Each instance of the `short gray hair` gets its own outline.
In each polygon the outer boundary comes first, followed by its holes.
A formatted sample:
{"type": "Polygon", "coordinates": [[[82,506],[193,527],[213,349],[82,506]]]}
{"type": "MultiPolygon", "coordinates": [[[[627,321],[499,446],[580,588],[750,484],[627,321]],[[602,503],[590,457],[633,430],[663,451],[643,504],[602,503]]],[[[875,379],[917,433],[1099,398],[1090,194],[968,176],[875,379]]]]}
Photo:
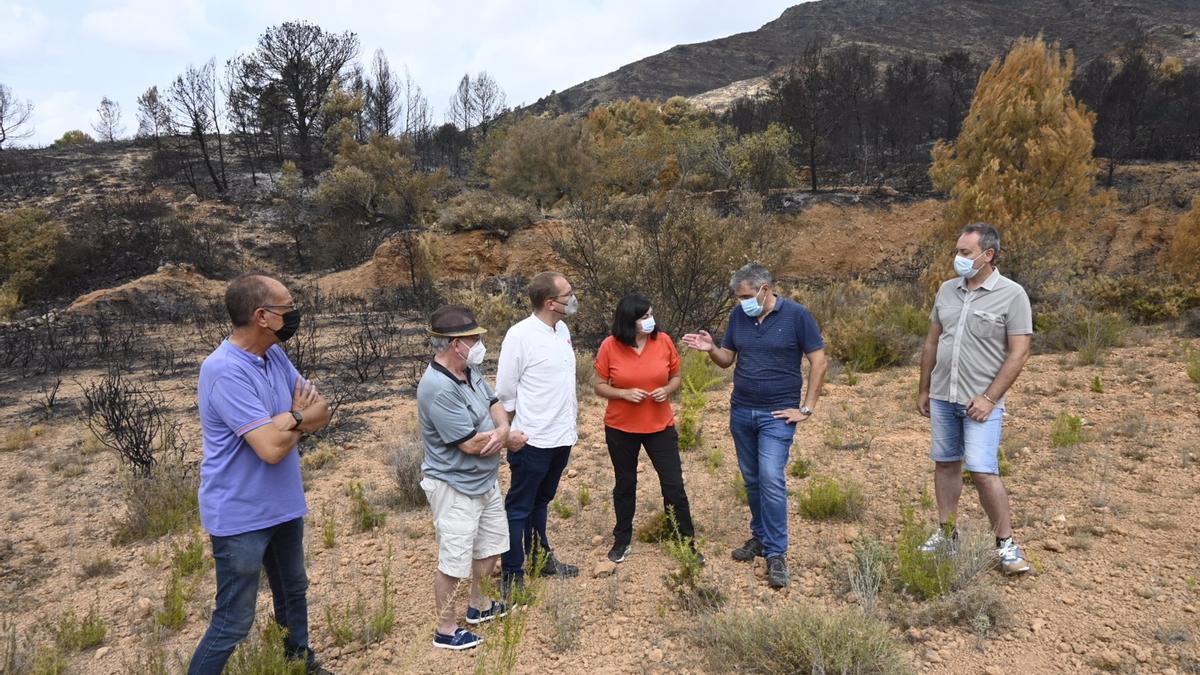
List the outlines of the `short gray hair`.
{"type": "Polygon", "coordinates": [[[450,343],[453,338],[449,338],[440,336],[430,336],[430,343],[431,347],[436,354],[446,350],[449,346],[450,343]]]}
{"type": "Polygon", "coordinates": [[[960,236],[968,234],[975,233],[979,235],[979,241],[981,252],[986,251],[990,249],[994,251],[993,262],[999,257],[1001,250],[1000,235],[997,229],[993,226],[987,223],[981,222],[977,222],[966,225],[960,232],[960,236]]]}
{"type": "Polygon", "coordinates": [[[757,263],[748,263],[735,271],[731,278],[730,285],[730,290],[736,293],[738,288],[744,283],[748,283],[753,287],[757,289],[773,283],[773,277],[767,268],[757,263]]]}

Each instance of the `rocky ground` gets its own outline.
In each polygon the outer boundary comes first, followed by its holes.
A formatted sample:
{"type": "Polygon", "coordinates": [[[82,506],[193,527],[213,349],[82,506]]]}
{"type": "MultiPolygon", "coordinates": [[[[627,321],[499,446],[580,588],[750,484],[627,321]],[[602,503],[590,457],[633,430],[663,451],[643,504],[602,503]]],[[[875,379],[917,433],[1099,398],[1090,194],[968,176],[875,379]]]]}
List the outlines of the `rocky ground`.
{"type": "MultiPolygon", "coordinates": [[[[992,574],[1013,614],[1011,622],[981,635],[969,626],[894,628],[894,635],[915,671],[935,673],[1028,673],[1106,670],[1147,673],[1185,673],[1200,670],[1200,524],[1200,389],[1186,377],[1184,361],[1200,343],[1158,328],[1132,337],[1097,366],[1078,366],[1074,354],[1034,356],[1010,398],[1004,445],[1013,469],[1008,477],[1019,538],[1034,563],[1034,572],[1016,579],[992,574]],[[1052,448],[1049,430],[1063,411],[1086,418],[1082,444],[1052,448]]],[[[189,540],[185,535],[116,547],[109,542],[121,506],[117,458],[88,444],[86,428],[76,415],[64,413],[33,428],[33,437],[0,453],[4,530],[0,537],[0,605],[9,634],[44,641],[44,626],[66,613],[97,607],[110,629],[102,646],[71,657],[72,673],[139,672],[149,658],[186,659],[205,627],[214,591],[211,569],[203,573],[185,605],[186,621],[178,632],[157,627],[173,548],[189,540]],[[91,576],[84,568],[106,559],[111,572],[91,576]]],[[[855,610],[846,575],[853,540],[870,535],[894,543],[903,504],[915,504],[921,518],[933,521],[933,512],[919,497],[931,489],[927,422],[913,411],[916,371],[910,367],[862,375],[853,386],[839,373],[827,384],[817,415],[799,429],[792,452],[813,462],[813,473],[857,481],[865,487],[867,511],[859,523],[814,522],[793,511],[790,520],[792,585],[778,592],[768,589],[758,568],[731,560],[728,552],[747,537],[748,509],[735,498],[736,461],[727,430],[728,386],[709,393],[701,447],[683,457],[687,487],[708,563],[705,574],[730,596],[729,608],[805,605],[855,610]]],[[[407,434],[416,411],[410,395],[354,404],[357,431],[313,450],[331,452],[334,459],[309,472],[307,547],[313,644],[336,673],[469,672],[500,658],[495,648],[448,654],[429,647],[434,615],[430,588],[437,553],[427,509],[404,512],[384,506],[386,523],[362,534],[354,531],[347,485],[360,480],[383,506],[393,488],[389,458],[407,434]],[[335,646],[326,614],[353,616],[357,598],[369,609],[379,604],[387,569],[396,624],[378,644],[335,646]],[[327,548],[322,529],[330,519],[336,524],[335,546],[327,548]]],[[[581,409],[580,437],[559,495],[575,514],[551,513],[550,534],[560,557],[581,567],[579,579],[548,582],[544,603],[529,612],[515,672],[698,673],[712,670],[695,638],[698,617],[679,608],[663,581],[673,564],[659,545],[639,543],[612,575],[603,564],[612,524],[611,469],[603,444],[602,403],[588,394],[581,409]]],[[[0,424],[7,434],[29,428],[28,401],[43,383],[5,374],[0,424]]],[[[159,383],[194,437],[193,375],[159,383]]],[[[645,460],[639,486],[639,525],[660,505],[654,473],[645,460]]],[[[881,598],[881,616],[895,620],[913,603],[890,591],[881,598]]],[[[963,526],[982,526],[986,521],[969,487],[963,499],[963,526]]],[[[63,385],[64,411],[77,400],[86,371],[63,385]]],[[[788,478],[792,491],[803,490],[807,479],[788,478]]],[[[259,616],[269,613],[268,595],[262,594],[259,616]]],[[[494,627],[487,634],[495,645],[502,641],[494,627]]]]}

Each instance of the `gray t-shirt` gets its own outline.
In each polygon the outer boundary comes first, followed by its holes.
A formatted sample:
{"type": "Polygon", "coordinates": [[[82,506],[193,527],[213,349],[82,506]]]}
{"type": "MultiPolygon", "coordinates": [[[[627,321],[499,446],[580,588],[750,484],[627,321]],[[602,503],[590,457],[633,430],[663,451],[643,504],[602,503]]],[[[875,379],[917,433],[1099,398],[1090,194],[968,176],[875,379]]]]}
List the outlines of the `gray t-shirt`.
{"type": "MultiPolygon", "coordinates": [[[[952,279],[943,283],[937,294],[930,319],[942,327],[937,349],[936,363],[932,372],[930,398],[965,405],[973,398],[983,393],[998,374],[1008,354],[1008,336],[1033,334],[1031,305],[1025,290],[1018,284],[1002,276],[997,269],[978,289],[968,292],[964,278],[952,279]]],[[[997,401],[998,407],[1004,408],[1005,397],[997,401]]]]}
{"type": "Polygon", "coordinates": [[[490,414],[490,407],[497,401],[494,391],[477,370],[467,369],[467,380],[461,380],[435,361],[427,368],[417,387],[418,416],[426,454],[420,470],[427,477],[444,481],[463,494],[474,496],[485,494],[497,483],[500,452],[485,458],[465,453],[458,446],[478,433],[493,430],[495,426],[490,414]]]}

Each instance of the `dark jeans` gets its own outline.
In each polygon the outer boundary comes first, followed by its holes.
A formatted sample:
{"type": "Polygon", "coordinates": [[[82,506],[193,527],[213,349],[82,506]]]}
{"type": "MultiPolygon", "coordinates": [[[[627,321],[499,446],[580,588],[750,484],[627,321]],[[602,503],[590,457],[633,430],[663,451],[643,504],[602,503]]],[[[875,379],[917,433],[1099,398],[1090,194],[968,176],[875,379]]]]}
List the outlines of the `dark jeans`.
{"type": "Polygon", "coordinates": [[[247,635],[253,623],[261,570],[265,570],[273,596],[275,621],[286,630],[285,647],[289,657],[306,658],[311,666],[314,657],[308,647],[308,626],[306,594],[308,583],[304,567],[303,538],[303,518],[298,518],[275,526],[236,535],[211,537],[217,582],[216,604],[209,627],[199,644],[190,662],[189,675],[219,675],[237,646],[247,635]]]}
{"type": "Polygon", "coordinates": [[[505,498],[505,507],[509,526],[510,544],[509,549],[501,558],[503,573],[522,576],[526,556],[531,550],[536,538],[543,551],[550,551],[551,547],[546,534],[548,505],[555,497],[561,476],[569,460],[571,445],[547,449],[526,445],[518,452],[509,451],[507,457],[511,472],[510,488],[505,498]]]}
{"type": "Polygon", "coordinates": [[[627,545],[631,542],[636,504],[637,468],[640,449],[644,446],[659,479],[665,512],[674,512],[680,536],[694,539],[695,533],[683,480],[677,430],[674,425],[656,433],[632,433],[605,426],[605,436],[615,475],[613,497],[616,524],[613,531],[615,544],[627,545]]]}

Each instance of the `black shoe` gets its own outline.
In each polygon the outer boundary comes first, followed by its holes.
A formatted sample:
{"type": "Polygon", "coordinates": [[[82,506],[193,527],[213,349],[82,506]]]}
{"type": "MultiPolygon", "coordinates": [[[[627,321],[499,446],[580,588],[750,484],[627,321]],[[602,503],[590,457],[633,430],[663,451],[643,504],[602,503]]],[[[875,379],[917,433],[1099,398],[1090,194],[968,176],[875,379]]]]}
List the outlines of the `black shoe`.
{"type": "Polygon", "coordinates": [[[752,561],[757,557],[763,556],[764,550],[762,542],[754,536],[746,541],[742,547],[734,549],[731,554],[733,559],[742,562],[748,562],[752,561]]]}
{"type": "Polygon", "coordinates": [[[773,588],[781,588],[785,587],[789,584],[790,578],[787,568],[785,556],[781,555],[767,558],[767,564],[768,570],[767,575],[769,585],[773,588]]]}
{"type": "Polygon", "coordinates": [[[541,572],[542,576],[576,577],[579,573],[578,567],[573,565],[567,564],[560,561],[551,553],[547,559],[544,567],[541,572]]]}
{"type": "Polygon", "coordinates": [[[706,559],[702,552],[698,549],[693,540],[690,544],[691,551],[695,554],[698,564],[702,567],[706,565],[706,559]]]}
{"type": "Polygon", "coordinates": [[[614,563],[621,563],[625,561],[627,557],[631,552],[631,544],[625,544],[615,543],[607,554],[608,560],[614,563]]]}

